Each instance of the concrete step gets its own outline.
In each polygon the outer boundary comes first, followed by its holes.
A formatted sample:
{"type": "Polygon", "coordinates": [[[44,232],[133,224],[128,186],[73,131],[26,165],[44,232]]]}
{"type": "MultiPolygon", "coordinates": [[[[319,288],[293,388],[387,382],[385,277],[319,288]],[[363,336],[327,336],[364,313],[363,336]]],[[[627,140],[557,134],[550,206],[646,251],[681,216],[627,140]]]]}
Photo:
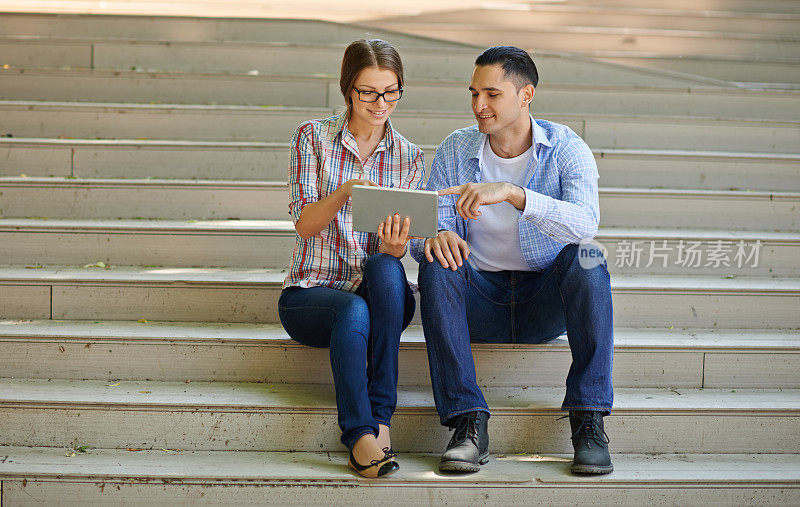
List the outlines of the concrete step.
{"type": "MultiPolygon", "coordinates": [[[[0,438],[0,445],[23,446],[66,446],[74,442],[92,447],[203,450],[340,451],[333,386],[314,384],[272,384],[245,382],[190,382],[23,379],[0,379],[0,415],[7,429],[0,438]]],[[[796,427],[800,416],[800,390],[665,389],[615,388],[614,412],[604,423],[614,453],[800,453],[796,427]]],[[[492,412],[489,434],[493,453],[572,453],[568,421],[558,421],[564,388],[484,387],[483,393],[492,412]]],[[[429,386],[398,387],[398,405],[392,421],[392,447],[399,452],[438,452],[448,441],[448,428],[439,425],[429,386]]]]}
{"type": "MultiPolygon", "coordinates": [[[[289,189],[284,182],[205,180],[80,179],[54,177],[0,177],[0,216],[7,218],[45,217],[54,218],[130,218],[197,219],[288,220],[289,189]]],[[[738,230],[800,231],[800,192],[786,192],[611,188],[601,187],[600,192],[600,207],[603,225],[617,227],[688,227],[738,230]]]]}
{"type": "MultiPolygon", "coordinates": [[[[128,267],[110,266],[106,268],[63,266],[9,265],[0,267],[0,299],[2,311],[0,318],[124,320],[185,321],[278,323],[277,302],[286,271],[246,268],[128,267]]],[[[736,277],[722,276],[668,276],[616,275],[611,279],[616,326],[622,327],[694,327],[701,328],[796,329],[800,314],[800,282],[795,278],[736,277]]],[[[411,272],[408,279],[416,281],[416,273],[411,272]]]]}
{"type": "MultiPolygon", "coordinates": [[[[288,139],[281,142],[245,141],[120,140],[21,138],[0,138],[0,176],[72,176],[84,178],[151,178],[218,179],[223,174],[228,180],[273,181],[286,179],[289,154],[288,139]]],[[[428,145],[426,163],[430,166],[435,148],[428,145]]]]}
{"type": "Polygon", "coordinates": [[[800,251],[797,242],[799,235],[759,232],[738,232],[727,230],[718,231],[686,229],[667,230],[663,229],[640,229],[603,227],[594,239],[607,248],[608,268],[612,275],[656,274],[661,275],[673,274],[678,275],[695,274],[737,277],[742,276],[800,276],[800,251]],[[687,252],[692,244],[695,250],[703,251],[693,261],[687,252]],[[714,261],[714,251],[721,252],[727,266],[714,261]]]}
{"type": "Polygon", "coordinates": [[[291,221],[263,220],[105,220],[1,219],[0,224],[0,256],[10,263],[22,264],[29,263],[80,265],[102,261],[108,265],[123,265],[189,267],[242,267],[276,269],[288,268],[297,235],[291,221]]]}
{"type": "MultiPolygon", "coordinates": [[[[224,174],[227,180],[275,181],[286,178],[289,148],[288,142],[269,142],[113,140],[25,138],[0,138],[0,176],[73,176],[79,178],[141,178],[215,179],[224,174]]],[[[659,150],[595,149],[595,155],[603,185],[615,187],[655,187],[720,190],[738,189],[800,191],[800,154],[659,150]]],[[[421,145],[429,169],[435,153],[435,145],[421,145]]]]}
{"type": "MultiPolygon", "coordinates": [[[[287,268],[296,239],[295,231],[291,221],[252,220],[199,220],[195,221],[139,220],[0,219],[0,255],[8,263],[20,264],[33,263],[64,265],[80,265],[102,261],[107,265],[193,267],[245,267],[275,269],[287,268]]],[[[651,229],[602,227],[595,239],[607,248],[609,269],[612,274],[658,274],[735,276],[800,276],[800,236],[796,233],[778,233],[762,231],[739,232],[723,230],[673,229],[651,229]]],[[[409,256],[403,260],[409,269],[416,269],[416,264],[409,256]]]]}
{"type": "Polygon", "coordinates": [[[741,33],[624,27],[572,26],[554,26],[538,25],[517,28],[501,24],[494,25],[483,22],[462,23],[446,22],[428,22],[423,18],[404,22],[376,21],[370,24],[377,28],[424,36],[434,36],[441,39],[487,46],[499,44],[508,44],[526,48],[582,53],[589,48],[594,51],[629,51],[662,53],[671,52],[689,55],[747,55],[773,57],[792,57],[798,54],[800,43],[797,33],[790,35],[779,35],[752,33],[741,33]]]}
{"type": "Polygon", "coordinates": [[[796,35],[800,29],[800,14],[765,14],[736,12],[702,11],[687,9],[660,8],[617,7],[556,3],[548,4],[528,3],[524,4],[491,4],[474,9],[463,9],[448,11],[429,12],[415,16],[403,16],[383,19],[392,22],[408,22],[421,21],[439,23],[482,23],[490,25],[501,25],[517,29],[528,29],[541,26],[580,26],[678,30],[766,34],[773,35],[796,35]]]}
{"type": "Polygon", "coordinates": [[[693,190],[602,188],[600,197],[601,219],[605,226],[636,227],[687,227],[716,228],[736,230],[763,228],[769,230],[797,231],[800,227],[800,194],[739,191],[703,191],[693,190]],[[756,218],[761,209],[765,213],[756,218]],[[741,209],[746,206],[747,212],[741,209]]]}
{"type": "Polygon", "coordinates": [[[4,12],[0,21],[0,36],[20,36],[35,37],[92,39],[149,40],[184,42],[264,42],[287,43],[346,44],[360,38],[381,38],[389,40],[399,48],[419,46],[459,47],[460,45],[434,39],[378,30],[365,26],[332,22],[317,19],[192,17],[187,16],[68,14],[28,13],[4,12]]]}
{"type": "MultiPolygon", "coordinates": [[[[304,76],[311,75],[338,76],[344,47],[350,40],[337,44],[246,42],[200,42],[59,38],[20,36],[0,36],[0,48],[4,55],[4,63],[12,67],[33,68],[89,68],[93,69],[181,71],[188,72],[278,73],[304,76]]],[[[575,55],[538,50],[536,62],[545,82],[585,85],[589,83],[600,85],[650,86],[732,86],[718,80],[614,64],[575,55]]],[[[468,81],[477,55],[485,48],[463,44],[459,47],[442,48],[441,42],[437,41],[426,47],[405,47],[400,50],[406,78],[468,81]]]]}
{"type": "MultiPolygon", "coordinates": [[[[5,118],[0,135],[7,137],[54,137],[121,139],[176,139],[189,140],[274,141],[287,142],[296,126],[305,120],[333,115],[333,109],[236,106],[116,104],[59,102],[0,101],[0,114],[5,118]]],[[[800,136],[800,121],[739,120],[708,117],[599,115],[586,114],[569,115],[551,115],[544,119],[568,125],[594,148],[663,149],[665,145],[677,150],[735,151],[782,153],[796,153],[800,136]]],[[[413,142],[421,145],[438,143],[454,130],[474,124],[473,114],[427,111],[397,111],[392,116],[393,125],[402,134],[413,142]]]]}
{"type": "MultiPolygon", "coordinates": [[[[0,99],[97,102],[260,105],[325,108],[344,105],[337,77],[297,76],[124,71],[81,69],[10,69],[0,70],[0,99]]],[[[533,108],[537,113],[674,115],[695,116],[724,116],[738,118],[794,120],[800,115],[800,91],[757,91],[725,88],[699,87],[678,88],[626,86],[586,86],[544,83],[538,88],[533,108]]],[[[405,92],[399,110],[438,110],[470,113],[470,106],[466,80],[456,81],[408,80],[404,83],[405,92]]]]}
{"type": "Polygon", "coordinates": [[[734,55],[721,56],[711,55],[682,55],[671,52],[664,54],[621,54],[617,52],[596,52],[591,55],[604,61],[650,69],[690,74],[727,81],[753,87],[773,87],[796,88],[800,83],[800,58],[771,58],[734,55]]]}
{"type": "Polygon", "coordinates": [[[12,217],[27,213],[33,216],[60,218],[144,218],[191,219],[195,218],[234,219],[289,219],[288,203],[289,199],[288,186],[284,181],[171,180],[95,179],[89,180],[53,177],[7,177],[0,179],[0,216],[12,217]]]}
{"type": "Polygon", "coordinates": [[[590,503],[596,500],[600,486],[604,501],[625,504],[675,503],[788,504],[800,502],[800,468],[797,455],[620,454],[612,457],[615,469],[612,475],[583,478],[569,473],[572,454],[552,455],[493,455],[478,475],[445,475],[437,473],[439,454],[401,454],[399,472],[381,481],[381,488],[347,469],[345,452],[254,452],[163,450],[132,451],[93,448],[69,458],[61,448],[0,446],[0,455],[7,457],[0,465],[4,499],[10,504],[26,504],[32,497],[47,503],[58,503],[67,498],[80,498],[85,504],[122,503],[134,497],[141,503],[169,505],[227,503],[249,504],[382,503],[388,494],[401,495],[405,503],[416,504],[474,503],[551,504],[565,500],[590,503]]]}
{"type": "MultiPolygon", "coordinates": [[[[771,13],[777,13],[800,14],[800,8],[795,0],[726,0],[722,2],[718,0],[675,0],[669,3],[669,8],[700,11],[723,12],[736,12],[760,14],[771,13]]],[[[565,0],[562,5],[579,6],[614,7],[660,9],[664,9],[664,3],[657,0],[565,0]]],[[[527,3],[534,5],[548,5],[553,3],[549,0],[531,0],[527,3]]]]}
{"type": "Polygon", "coordinates": [[[737,152],[680,151],[667,149],[655,150],[603,149],[595,151],[601,184],[616,187],[660,187],[690,189],[729,190],[742,189],[800,191],[800,157],[793,155],[761,154],[737,152]]]}
{"type": "MultiPolygon", "coordinates": [[[[80,380],[237,381],[276,383],[305,383],[332,384],[328,350],[305,347],[289,339],[280,324],[241,324],[198,322],[160,322],[61,320],[0,320],[0,338],[6,359],[0,367],[0,377],[45,379],[56,378],[80,380]]],[[[731,389],[754,388],[800,388],[800,332],[790,331],[619,328],[615,330],[614,384],[617,388],[634,387],[710,388],[731,389]]],[[[472,344],[479,384],[486,387],[517,386],[562,387],[571,361],[566,335],[546,344],[472,344]]],[[[423,334],[421,326],[410,326],[403,335],[400,348],[399,383],[405,386],[430,386],[430,380],[423,334]]]]}

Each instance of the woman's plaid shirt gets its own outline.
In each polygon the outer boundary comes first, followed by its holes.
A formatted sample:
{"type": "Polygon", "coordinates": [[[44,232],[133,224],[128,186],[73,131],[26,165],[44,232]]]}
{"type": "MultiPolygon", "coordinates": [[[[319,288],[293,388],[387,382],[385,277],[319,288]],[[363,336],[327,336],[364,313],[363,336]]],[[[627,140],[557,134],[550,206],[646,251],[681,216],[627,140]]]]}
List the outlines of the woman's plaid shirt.
{"type": "MultiPolygon", "coordinates": [[[[295,224],[299,218],[303,207],[308,203],[323,199],[348,180],[356,178],[367,179],[386,187],[422,189],[425,168],[422,151],[394,130],[388,118],[385,136],[380,142],[372,155],[361,163],[355,138],[347,128],[347,111],[340,115],[302,123],[295,131],[291,139],[288,181],[290,187],[289,212],[295,224]]],[[[312,237],[304,239],[297,235],[288,275],[283,282],[283,287],[296,286],[303,287],[322,286],[352,292],[361,284],[363,263],[369,256],[378,252],[379,241],[377,234],[353,231],[351,202],[349,198],[328,226],[312,237]]]]}

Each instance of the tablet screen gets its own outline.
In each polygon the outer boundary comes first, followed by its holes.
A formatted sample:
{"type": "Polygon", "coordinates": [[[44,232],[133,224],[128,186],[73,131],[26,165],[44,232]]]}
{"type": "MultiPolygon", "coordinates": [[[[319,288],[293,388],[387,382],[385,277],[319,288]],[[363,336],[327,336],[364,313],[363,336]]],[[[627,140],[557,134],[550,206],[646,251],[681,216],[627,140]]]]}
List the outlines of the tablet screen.
{"type": "Polygon", "coordinates": [[[356,231],[377,233],[379,224],[385,220],[387,216],[399,213],[402,218],[408,215],[411,219],[409,237],[435,237],[438,232],[438,193],[434,191],[412,190],[359,185],[352,187],[353,226],[356,231]]]}

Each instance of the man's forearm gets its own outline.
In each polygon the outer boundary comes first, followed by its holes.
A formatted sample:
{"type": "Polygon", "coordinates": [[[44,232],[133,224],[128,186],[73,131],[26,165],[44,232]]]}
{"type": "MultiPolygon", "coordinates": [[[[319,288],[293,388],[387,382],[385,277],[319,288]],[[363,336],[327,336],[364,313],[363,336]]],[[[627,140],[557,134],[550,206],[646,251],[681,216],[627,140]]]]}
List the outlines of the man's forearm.
{"type": "Polygon", "coordinates": [[[525,210],[521,213],[520,218],[528,221],[535,225],[541,232],[562,243],[577,243],[584,239],[593,237],[597,232],[598,221],[595,209],[589,204],[561,200],[526,189],[525,210]]]}
{"type": "Polygon", "coordinates": [[[510,188],[506,201],[515,207],[518,211],[525,211],[526,197],[524,190],[520,186],[509,183],[510,188]]]}

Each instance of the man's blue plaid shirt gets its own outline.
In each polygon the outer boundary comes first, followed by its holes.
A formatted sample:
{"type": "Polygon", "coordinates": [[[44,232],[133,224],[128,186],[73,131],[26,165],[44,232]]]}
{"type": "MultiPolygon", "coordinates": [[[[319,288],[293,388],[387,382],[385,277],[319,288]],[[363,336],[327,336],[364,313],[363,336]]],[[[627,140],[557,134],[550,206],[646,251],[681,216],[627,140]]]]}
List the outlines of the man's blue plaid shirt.
{"type": "MultiPolygon", "coordinates": [[[[534,152],[524,174],[526,203],[519,215],[518,228],[524,258],[532,271],[540,271],[548,268],[565,245],[594,237],[599,225],[598,172],[594,157],[588,145],[572,130],[567,126],[531,117],[534,152]]],[[[472,182],[481,182],[480,162],[486,135],[474,125],[451,133],[437,149],[426,189],[435,191],[472,182]]],[[[469,224],[458,214],[455,207],[458,195],[439,196],[438,228],[456,232],[461,238],[468,240],[469,224]]],[[[424,256],[423,249],[424,239],[413,239],[409,250],[416,261],[420,261],[424,256]]]]}

